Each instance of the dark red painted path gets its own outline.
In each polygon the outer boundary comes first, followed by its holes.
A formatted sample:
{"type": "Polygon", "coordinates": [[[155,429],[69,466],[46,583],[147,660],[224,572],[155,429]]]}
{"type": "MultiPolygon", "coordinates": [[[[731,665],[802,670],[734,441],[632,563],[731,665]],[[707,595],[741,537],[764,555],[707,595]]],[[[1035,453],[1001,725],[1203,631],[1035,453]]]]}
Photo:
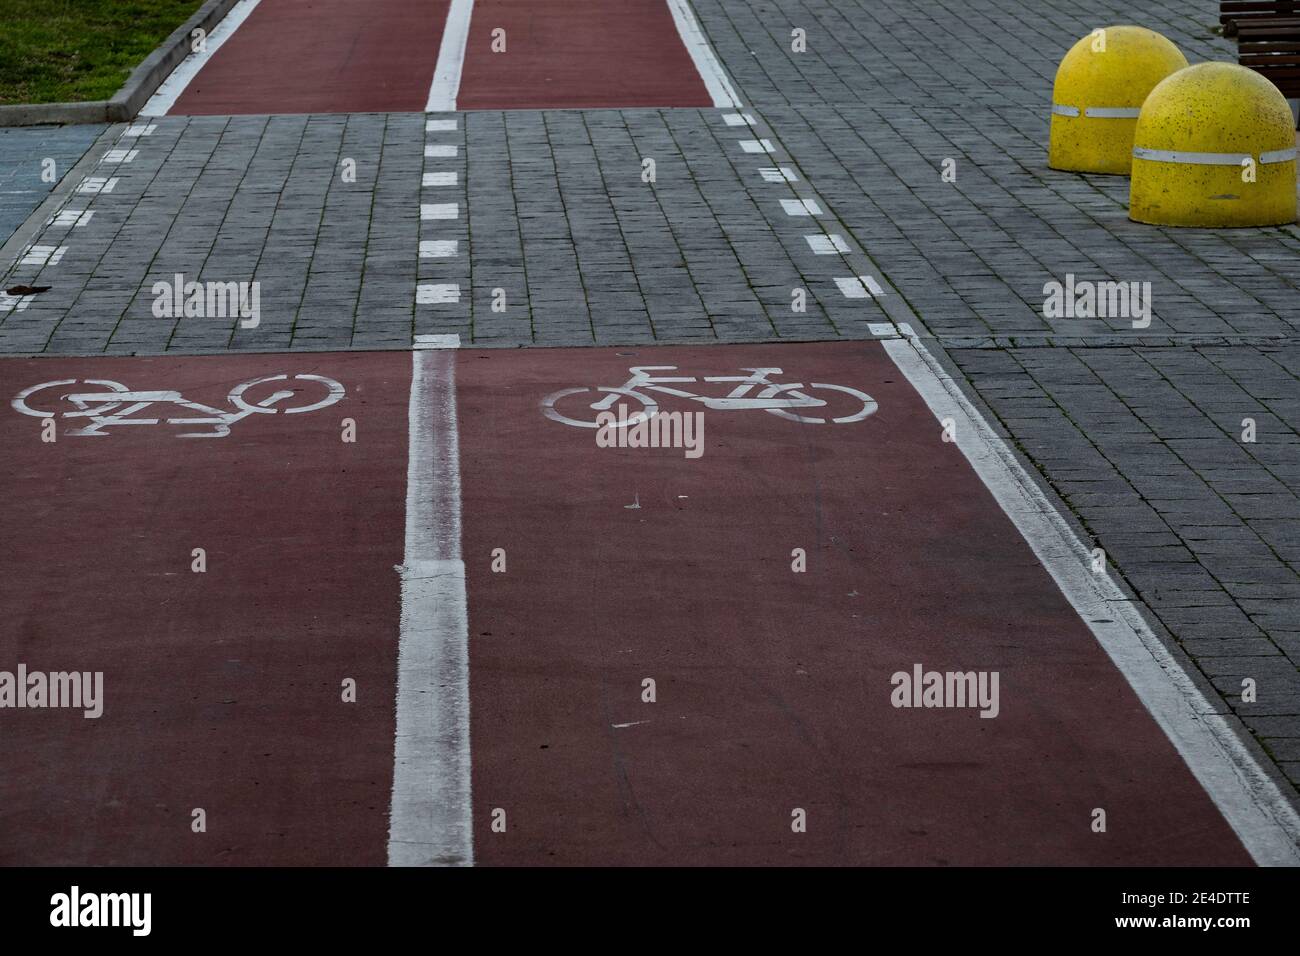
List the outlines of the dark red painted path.
{"type": "Polygon", "coordinates": [[[95,721],[66,710],[0,710],[0,864],[251,864],[316,863],[384,865],[392,772],[393,696],[399,594],[393,568],[402,558],[406,433],[404,409],[409,385],[409,355],[392,354],[181,359],[8,360],[0,363],[0,501],[4,501],[0,530],[0,669],[104,671],[105,714],[95,721]],[[53,445],[40,442],[41,420],[14,412],[9,402],[20,389],[44,381],[89,377],[115,380],[133,389],[172,389],[219,407],[234,384],[268,374],[325,374],[346,385],[349,395],[331,408],[303,414],[258,414],[233,425],[226,439],[179,439],[173,426],[119,426],[107,437],[62,436],[53,445]],[[356,419],[358,442],[340,441],[342,418],[356,419]],[[191,833],[192,809],[207,811],[207,834],[191,833]],[[344,678],[358,682],[357,703],[341,702],[344,678]],[[193,548],[206,548],[207,572],[191,571],[193,548]]]}
{"type": "Polygon", "coordinates": [[[262,0],[245,22],[212,56],[169,111],[176,115],[201,115],[423,111],[427,101],[450,0],[262,0]]]}
{"type": "MultiPolygon", "coordinates": [[[[993,863],[1246,864],[1249,858],[1196,781],[961,456],[876,343],[813,345],[459,352],[457,366],[465,563],[468,579],[475,857],[482,864],[559,863],[993,863]],[[808,426],[759,411],[705,411],[705,454],[692,461],[675,449],[598,449],[594,433],[545,419],[539,403],[561,387],[622,384],[631,365],[678,365],[681,375],[737,374],[742,367],[782,366],[780,380],[830,382],[870,392],[880,409],[860,423],[808,426]],[[1000,672],[1000,716],[982,720],[975,710],[893,709],[890,676],[919,664],[929,669],[1000,672]],[[1107,809],[1108,833],[1090,832],[1092,808],[1107,809]],[[791,572],[792,549],[807,551],[807,572],[791,572]],[[807,833],[791,832],[793,809],[807,811],[807,833]],[[507,832],[491,832],[493,809],[506,810],[507,832]],[[506,550],[507,573],[490,570],[495,548],[506,550]],[[644,679],[656,681],[657,702],[642,702],[644,679]]],[[[0,711],[0,863],[384,863],[392,772],[400,565],[403,555],[410,353],[0,361],[1,555],[0,669],[104,670],[106,714],[97,721],[66,711],[0,711]],[[235,383],[277,373],[328,375],[347,389],[338,405],[300,415],[254,414],[221,439],[177,439],[174,426],[119,427],[108,436],[40,441],[40,421],[8,407],[18,390],[43,381],[92,376],[220,404],[235,383]],[[208,572],[191,573],[192,548],[207,548],[208,572]],[[190,832],[192,808],[207,810],[208,833],[190,832]],[[358,703],[339,700],[345,677],[358,681],[358,703]],[[357,443],[340,441],[342,419],[356,420],[357,443]]],[[[700,408],[664,397],[663,410],[700,408]]]]}
{"type": "Polygon", "coordinates": [[[707,107],[714,105],[679,35],[665,0],[476,0],[457,105],[459,109],[707,107]],[[493,30],[505,29],[506,52],[492,52],[493,30]]]}
{"type": "MultiPolygon", "coordinates": [[[[169,111],[179,115],[374,112],[422,111],[426,108],[447,20],[449,0],[262,0],[247,19],[211,57],[169,111]]],[[[666,0],[477,0],[471,17],[457,104],[458,109],[709,107],[713,103],[680,37],[666,0]],[[493,52],[494,30],[505,30],[505,52],[493,52]]]]}
{"type": "Polygon", "coordinates": [[[470,625],[476,857],[482,863],[1244,864],[1250,858],[1156,725],[957,450],[878,344],[851,344],[463,354],[458,375],[470,625]],[[596,448],[593,432],[542,419],[539,398],[567,385],[622,385],[631,365],[677,365],[681,375],[736,375],[742,367],[781,366],[786,380],[836,383],[861,388],[879,401],[879,411],[860,423],[807,426],[758,411],[707,411],[704,455],[692,462],[680,450],[596,448]],[[919,663],[933,670],[999,670],[1002,714],[982,720],[975,711],[893,709],[890,676],[919,663]],[[1099,836],[1088,828],[1093,807],[1106,808],[1110,832],[1099,836]],[[491,833],[489,810],[507,809],[507,833],[491,833]],[[492,549],[507,550],[508,574],[490,572],[492,549]],[[807,810],[807,834],[791,832],[792,808],[807,810]],[[808,572],[791,572],[793,548],[807,549],[808,572]],[[640,700],[645,677],[657,681],[657,703],[640,700]]]}

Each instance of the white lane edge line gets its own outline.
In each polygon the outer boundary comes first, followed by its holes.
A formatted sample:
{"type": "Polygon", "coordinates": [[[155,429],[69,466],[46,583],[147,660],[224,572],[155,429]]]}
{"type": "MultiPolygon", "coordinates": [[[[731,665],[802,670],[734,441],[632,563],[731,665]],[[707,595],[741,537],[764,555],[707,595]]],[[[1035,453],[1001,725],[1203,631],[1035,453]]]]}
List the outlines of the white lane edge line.
{"type": "Polygon", "coordinates": [[[473,0],[452,0],[449,7],[425,112],[452,112],[456,110],[456,102],[459,91],[473,9],[473,0]]]}
{"type": "Polygon", "coordinates": [[[389,866],[473,865],[469,716],[467,596],[461,548],[461,501],[455,384],[455,349],[449,336],[418,336],[412,354],[412,372],[408,410],[408,452],[404,560],[401,568],[401,617],[396,698],[396,722],[388,855],[389,866]]]}
{"type": "Polygon", "coordinates": [[[680,37],[713,101],[716,108],[742,107],[741,101],[707,38],[700,27],[688,0],[666,0],[680,37]]]}
{"type": "Polygon", "coordinates": [[[166,115],[190,83],[215,53],[243,23],[258,5],[261,0],[240,0],[217,25],[207,37],[204,51],[200,53],[192,52],[169,74],[139,112],[139,117],[153,117],[166,115]]]}
{"type": "Polygon", "coordinates": [[[960,387],[917,338],[882,340],[882,345],[937,418],[956,419],[958,447],[1140,699],[1258,865],[1300,865],[1300,816],[1155,634],[1121,589],[1107,576],[1090,571],[1091,554],[960,387]]]}

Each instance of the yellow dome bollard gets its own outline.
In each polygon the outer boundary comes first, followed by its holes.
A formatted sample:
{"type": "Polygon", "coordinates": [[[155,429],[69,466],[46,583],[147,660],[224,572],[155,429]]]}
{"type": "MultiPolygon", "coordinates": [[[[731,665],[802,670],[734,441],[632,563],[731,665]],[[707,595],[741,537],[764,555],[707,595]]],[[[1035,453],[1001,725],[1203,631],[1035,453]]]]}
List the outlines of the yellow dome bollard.
{"type": "Polygon", "coordinates": [[[1138,26],[1115,26],[1097,30],[1077,42],[1060,62],[1054,83],[1048,163],[1052,168],[1069,171],[1128,175],[1131,167],[1134,131],[1139,111],[1149,92],[1167,76],[1188,66],[1185,57],[1173,43],[1156,32],[1138,26]]]}
{"type": "Polygon", "coordinates": [[[1155,225],[1212,227],[1280,225],[1297,220],[1296,142],[1291,111],[1285,98],[1269,80],[1237,64],[1214,62],[1196,65],[1165,79],[1152,91],[1141,111],[1135,136],[1129,219],[1155,225]]]}

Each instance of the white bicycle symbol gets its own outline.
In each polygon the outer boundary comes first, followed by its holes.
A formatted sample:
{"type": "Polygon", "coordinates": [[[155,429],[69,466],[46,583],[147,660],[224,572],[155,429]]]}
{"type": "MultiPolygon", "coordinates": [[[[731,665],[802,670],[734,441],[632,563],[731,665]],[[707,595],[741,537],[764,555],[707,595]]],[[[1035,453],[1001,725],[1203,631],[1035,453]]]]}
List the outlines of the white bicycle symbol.
{"type": "Polygon", "coordinates": [[[140,391],[111,380],[61,380],[41,383],[24,389],[10,403],[17,412],[41,418],[89,419],[89,424],[68,431],[70,435],[107,437],[104,428],[121,425],[196,425],[214,426],[211,431],[181,433],[176,438],[219,438],[229,435],[231,425],[253,414],[294,414],[315,411],[334,404],[345,396],[344,386],[332,379],[315,374],[299,374],[290,381],[285,373],[255,379],[236,385],[226,396],[233,409],[222,409],[185,398],[180,392],[171,390],[140,391]],[[174,406],[199,414],[190,416],[132,417],[156,404],[174,406]],[[248,391],[269,382],[305,383],[296,387],[282,388],[259,400],[246,398],[248,391]],[[286,399],[315,399],[306,404],[285,405],[286,399]]]}
{"type": "Polygon", "coordinates": [[[542,408],[545,415],[555,421],[577,427],[596,428],[598,414],[608,412],[622,397],[638,403],[642,410],[610,424],[622,427],[652,418],[659,410],[655,398],[646,393],[653,392],[694,401],[716,410],[761,410],[792,421],[815,424],[857,422],[877,411],[878,403],[865,393],[850,387],[825,383],[779,383],[771,381],[767,376],[782,374],[782,368],[744,368],[748,376],[669,377],[649,374],[676,370],[677,366],[642,366],[629,368],[632,377],[622,386],[575,387],[557,391],[543,400],[542,408]],[[807,394],[814,390],[827,390],[850,396],[862,405],[855,412],[830,418],[801,414],[797,411],[825,408],[829,400],[807,394]],[[714,383],[735,383],[735,387],[724,397],[705,396],[671,386],[695,382],[714,383]],[[583,402],[569,402],[573,415],[583,414],[581,419],[564,414],[557,407],[563,399],[592,392],[607,393],[585,407],[597,414],[588,417],[582,410],[583,402]],[[756,388],[758,394],[749,397],[756,388]]]}

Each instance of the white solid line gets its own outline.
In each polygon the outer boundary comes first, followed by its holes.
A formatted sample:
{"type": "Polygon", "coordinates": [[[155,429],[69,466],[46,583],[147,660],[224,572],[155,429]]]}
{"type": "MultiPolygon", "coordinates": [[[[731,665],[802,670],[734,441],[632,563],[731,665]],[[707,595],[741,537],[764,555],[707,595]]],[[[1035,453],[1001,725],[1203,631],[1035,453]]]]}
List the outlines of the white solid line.
{"type": "Polygon", "coordinates": [[[1122,591],[1105,575],[1091,571],[1091,553],[974,405],[918,339],[883,339],[882,345],[938,419],[953,418],[959,448],[1157,722],[1254,859],[1260,865],[1300,865],[1300,817],[1234,733],[1230,724],[1201,693],[1122,591]]]}
{"type": "Polygon", "coordinates": [[[217,25],[207,37],[204,52],[191,52],[162,83],[140,111],[139,115],[143,117],[163,116],[167,114],[185,89],[211,57],[242,24],[259,4],[261,0],[240,0],[217,25]]]}
{"type": "Polygon", "coordinates": [[[455,112],[473,8],[473,0],[452,0],[448,12],[434,74],[426,107],[426,112],[455,112]]]}
{"type": "Polygon", "coordinates": [[[715,107],[722,108],[730,107],[739,108],[742,104],[706,37],[700,28],[688,0],[667,0],[671,12],[680,37],[709,93],[715,107]]]}
{"type": "Polygon", "coordinates": [[[461,552],[461,503],[455,386],[455,350],[428,346],[414,349],[408,413],[408,457],[404,562],[401,568],[401,625],[399,646],[393,783],[388,850],[389,866],[468,865],[473,864],[468,668],[468,627],[464,564],[461,552]]]}

